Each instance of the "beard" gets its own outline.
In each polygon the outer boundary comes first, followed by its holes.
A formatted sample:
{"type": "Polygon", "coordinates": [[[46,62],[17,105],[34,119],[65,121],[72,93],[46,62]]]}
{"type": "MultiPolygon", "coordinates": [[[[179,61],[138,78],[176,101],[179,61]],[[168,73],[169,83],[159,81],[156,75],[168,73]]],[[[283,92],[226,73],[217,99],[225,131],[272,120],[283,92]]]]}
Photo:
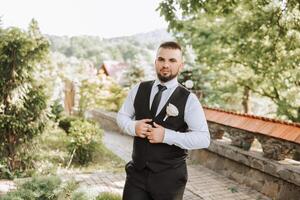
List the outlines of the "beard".
{"type": "Polygon", "coordinates": [[[162,82],[167,82],[171,80],[177,76],[178,74],[179,73],[173,74],[168,75],[170,76],[164,76],[159,73],[157,73],[157,75],[158,79],[162,82]]]}

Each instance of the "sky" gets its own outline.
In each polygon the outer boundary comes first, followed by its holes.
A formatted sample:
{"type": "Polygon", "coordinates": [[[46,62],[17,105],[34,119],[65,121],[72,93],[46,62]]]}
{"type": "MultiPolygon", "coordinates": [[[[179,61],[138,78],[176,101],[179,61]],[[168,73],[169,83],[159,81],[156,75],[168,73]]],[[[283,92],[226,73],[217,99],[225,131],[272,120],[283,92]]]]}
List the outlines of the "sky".
{"type": "Polygon", "coordinates": [[[74,36],[75,35],[93,35],[107,38],[132,35],[138,33],[143,33],[158,29],[167,28],[167,24],[162,17],[160,17],[159,12],[154,10],[158,7],[160,0],[0,0],[0,6],[1,26],[5,28],[12,26],[16,26],[23,29],[27,29],[28,25],[32,18],[36,19],[43,34],[62,35],[74,36]]]}

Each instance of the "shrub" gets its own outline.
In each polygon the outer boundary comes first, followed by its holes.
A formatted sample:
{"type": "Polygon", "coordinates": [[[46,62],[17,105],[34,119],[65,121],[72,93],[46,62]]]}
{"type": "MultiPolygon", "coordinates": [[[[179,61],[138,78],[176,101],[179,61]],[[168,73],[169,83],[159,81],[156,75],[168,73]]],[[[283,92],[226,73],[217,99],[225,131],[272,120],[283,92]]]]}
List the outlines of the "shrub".
{"type": "Polygon", "coordinates": [[[59,191],[58,200],[89,200],[85,193],[76,191],[76,190],[78,187],[78,182],[76,182],[73,178],[72,180],[67,182],[64,186],[60,187],[59,191]]]}
{"type": "Polygon", "coordinates": [[[84,193],[80,192],[74,192],[78,187],[78,183],[73,180],[67,182],[67,183],[63,184],[60,178],[56,176],[48,176],[46,177],[35,177],[28,181],[18,186],[17,190],[9,192],[4,196],[0,198],[0,200],[63,200],[67,199],[74,200],[86,200],[88,199],[84,193]]]}
{"type": "Polygon", "coordinates": [[[69,130],[71,126],[71,122],[78,120],[78,118],[73,116],[69,116],[71,117],[66,117],[62,119],[59,121],[59,125],[58,126],[64,130],[68,135],[69,131],[69,130]]]}
{"type": "Polygon", "coordinates": [[[57,199],[57,196],[56,191],[59,187],[61,183],[61,181],[58,177],[54,176],[51,176],[47,177],[35,177],[31,180],[23,184],[15,191],[10,192],[6,195],[4,197],[0,198],[2,200],[24,200],[22,199],[29,200],[52,200],[57,199]]]}
{"type": "Polygon", "coordinates": [[[102,131],[98,125],[96,125],[96,123],[84,120],[82,120],[78,119],[78,120],[71,122],[71,126],[69,130],[69,136],[71,137],[71,141],[69,145],[68,146],[69,153],[71,154],[71,158],[69,164],[73,161],[80,164],[81,165],[87,164],[88,162],[92,161],[92,156],[95,151],[97,143],[95,138],[97,137],[101,137],[102,131]]]}
{"type": "Polygon", "coordinates": [[[13,177],[13,175],[9,169],[6,162],[2,161],[0,161],[0,177],[6,179],[12,179],[13,177]]]}
{"type": "Polygon", "coordinates": [[[121,196],[119,194],[113,193],[106,192],[102,193],[96,197],[96,200],[121,200],[121,196]]]}
{"type": "Polygon", "coordinates": [[[50,105],[51,109],[51,115],[52,113],[51,119],[55,122],[57,122],[62,118],[64,109],[62,105],[59,102],[59,100],[55,100],[51,106],[50,105]]]}
{"type": "Polygon", "coordinates": [[[15,156],[16,158],[14,164],[15,168],[14,169],[10,169],[7,162],[3,161],[5,160],[0,161],[0,178],[12,179],[16,177],[27,177],[32,175],[35,171],[35,167],[34,165],[36,158],[31,152],[33,151],[35,146],[33,141],[21,144],[16,148],[16,152],[15,156]]]}

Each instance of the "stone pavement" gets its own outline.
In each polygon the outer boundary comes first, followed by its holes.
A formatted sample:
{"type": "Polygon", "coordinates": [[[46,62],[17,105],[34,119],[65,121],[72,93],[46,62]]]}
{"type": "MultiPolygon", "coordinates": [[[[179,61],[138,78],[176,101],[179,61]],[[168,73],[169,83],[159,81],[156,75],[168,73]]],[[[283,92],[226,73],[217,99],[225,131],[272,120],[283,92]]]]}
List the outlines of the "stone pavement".
{"type": "MultiPolygon", "coordinates": [[[[200,165],[192,165],[188,164],[188,174],[189,178],[184,195],[184,200],[270,200],[260,193],[227,178],[219,174],[200,165]]],[[[125,178],[125,169],[123,173],[116,173],[100,171],[92,173],[85,173],[67,170],[69,171],[60,171],[59,174],[64,180],[72,178],[79,182],[80,186],[79,190],[83,191],[91,197],[95,197],[102,192],[112,192],[122,194],[125,178]]],[[[133,142],[132,137],[112,132],[105,131],[104,136],[104,141],[105,145],[121,158],[127,162],[131,159],[132,143],[133,142]]],[[[10,182],[8,186],[12,188],[15,186],[10,182]]],[[[1,180],[0,182],[0,195],[1,193],[1,180]]]]}
{"type": "MultiPolygon", "coordinates": [[[[200,165],[188,165],[188,173],[189,177],[184,196],[184,200],[248,200],[265,200],[270,199],[258,192],[231,180],[219,174],[200,165]]],[[[132,137],[126,135],[122,135],[117,133],[111,132],[106,131],[104,135],[104,142],[106,146],[110,149],[116,154],[127,162],[131,159],[132,143],[133,142],[132,137]]],[[[110,177],[117,176],[114,182],[110,183],[112,187],[107,191],[114,191],[122,194],[122,187],[124,184],[125,175],[123,174],[118,176],[117,175],[113,175],[110,177]],[[121,177],[124,177],[123,181],[120,181],[121,177]]],[[[108,185],[109,183],[108,181],[103,185],[108,185]]]]}

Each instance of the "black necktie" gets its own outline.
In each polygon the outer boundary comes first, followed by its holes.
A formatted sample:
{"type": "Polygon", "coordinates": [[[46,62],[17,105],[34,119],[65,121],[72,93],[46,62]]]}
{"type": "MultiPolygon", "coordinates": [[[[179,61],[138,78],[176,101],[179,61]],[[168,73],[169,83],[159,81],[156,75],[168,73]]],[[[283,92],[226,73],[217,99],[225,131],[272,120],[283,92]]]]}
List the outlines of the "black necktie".
{"type": "Polygon", "coordinates": [[[156,94],[152,103],[150,111],[153,117],[157,116],[156,115],[157,110],[160,100],[161,100],[162,92],[167,89],[167,87],[159,84],[158,87],[159,90],[158,91],[156,94]]]}

